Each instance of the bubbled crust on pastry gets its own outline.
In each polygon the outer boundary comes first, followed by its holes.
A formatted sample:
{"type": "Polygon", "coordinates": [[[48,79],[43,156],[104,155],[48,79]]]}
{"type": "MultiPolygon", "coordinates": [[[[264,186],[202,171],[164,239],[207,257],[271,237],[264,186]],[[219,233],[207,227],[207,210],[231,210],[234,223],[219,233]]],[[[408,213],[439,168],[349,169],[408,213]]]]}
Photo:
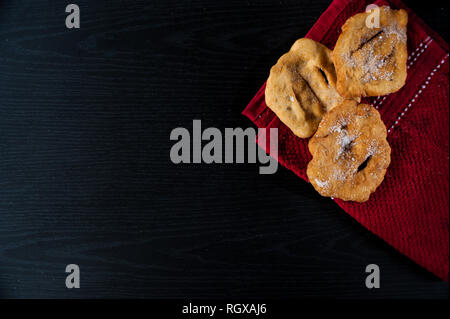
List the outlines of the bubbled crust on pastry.
{"type": "Polygon", "coordinates": [[[336,82],[336,76],[333,64],[331,60],[331,51],[319,43],[309,39],[303,38],[296,41],[288,53],[284,54],[271,69],[265,92],[266,104],[279,118],[282,122],[290,128],[294,134],[302,138],[306,138],[312,136],[316,130],[323,116],[326,112],[342,102],[343,98],[338,94],[335,88],[336,82]]]}
{"type": "Polygon", "coordinates": [[[371,106],[364,104],[359,104],[355,101],[345,100],[342,104],[334,108],[325,115],[316,133],[309,141],[309,149],[312,155],[312,159],[309,163],[307,169],[307,175],[314,188],[323,196],[337,198],[347,201],[365,202],[382,182],[390,162],[391,149],[386,139],[387,135],[386,128],[377,110],[371,106]]]}
{"type": "Polygon", "coordinates": [[[337,73],[337,91],[343,96],[347,98],[362,96],[377,96],[389,94],[398,91],[405,83],[407,72],[406,64],[407,60],[407,40],[406,29],[408,18],[405,10],[393,10],[383,5],[380,9],[380,28],[368,28],[365,21],[371,12],[360,13],[348,19],[342,28],[342,33],[339,37],[333,52],[332,57],[337,73]]]}

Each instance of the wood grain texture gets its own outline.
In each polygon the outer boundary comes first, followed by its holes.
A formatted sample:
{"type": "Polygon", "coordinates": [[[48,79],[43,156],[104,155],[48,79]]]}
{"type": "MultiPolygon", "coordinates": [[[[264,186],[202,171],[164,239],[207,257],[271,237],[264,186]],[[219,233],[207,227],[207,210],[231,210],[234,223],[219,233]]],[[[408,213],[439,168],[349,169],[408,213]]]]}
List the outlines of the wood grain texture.
{"type": "MultiPolygon", "coordinates": [[[[320,197],[312,187],[281,167],[276,175],[259,175],[257,165],[173,165],[169,158],[171,129],[180,126],[190,128],[194,119],[201,119],[204,127],[248,127],[252,125],[240,113],[267,76],[270,68],[296,39],[303,36],[327,7],[329,1],[179,1],[144,1],[140,0],[76,1],[81,9],[81,30],[65,29],[65,4],[60,1],[22,1],[2,0],[0,7],[0,297],[132,298],[259,297],[448,298],[448,286],[371,234],[329,200],[320,197]],[[364,287],[365,266],[370,263],[381,265],[382,288],[373,292],[364,287]],[[66,290],[64,268],[72,262],[81,267],[81,289],[66,290]]],[[[447,39],[448,8],[430,7],[428,2],[421,7],[412,6],[429,24],[447,39]]]]}

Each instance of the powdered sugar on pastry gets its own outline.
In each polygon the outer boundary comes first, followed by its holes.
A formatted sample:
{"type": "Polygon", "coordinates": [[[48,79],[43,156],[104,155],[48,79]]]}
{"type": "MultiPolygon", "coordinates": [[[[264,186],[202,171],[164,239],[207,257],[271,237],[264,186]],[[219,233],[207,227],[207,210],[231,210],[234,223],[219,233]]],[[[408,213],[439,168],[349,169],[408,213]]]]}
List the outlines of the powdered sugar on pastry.
{"type": "Polygon", "coordinates": [[[312,184],[321,195],[331,197],[360,202],[366,201],[382,181],[390,161],[390,148],[386,138],[387,131],[377,110],[369,105],[361,104],[347,99],[340,105],[328,112],[324,117],[316,133],[309,141],[309,149],[312,155],[312,159],[307,168],[307,175],[312,184]]]}
{"type": "Polygon", "coordinates": [[[404,85],[406,78],[406,72],[407,50],[406,46],[407,38],[406,32],[407,14],[405,10],[393,10],[385,6],[380,8],[380,28],[369,28],[366,24],[366,19],[369,13],[361,13],[349,18],[342,28],[342,32],[333,51],[332,58],[336,68],[337,80],[336,88],[341,95],[348,98],[359,96],[374,96],[385,95],[397,91],[404,85]]]}

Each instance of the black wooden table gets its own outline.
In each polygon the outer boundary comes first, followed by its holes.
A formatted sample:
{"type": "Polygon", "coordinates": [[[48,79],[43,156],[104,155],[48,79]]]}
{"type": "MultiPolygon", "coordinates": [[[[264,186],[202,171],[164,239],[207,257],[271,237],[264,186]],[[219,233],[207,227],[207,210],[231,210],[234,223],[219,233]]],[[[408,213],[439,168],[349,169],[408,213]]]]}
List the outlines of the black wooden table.
{"type": "MultiPolygon", "coordinates": [[[[281,167],[275,175],[259,175],[256,164],[174,165],[169,158],[171,130],[179,126],[191,129],[193,119],[201,119],[203,127],[252,127],[241,111],[267,77],[269,69],[297,38],[304,36],[330,2],[310,0],[256,1],[223,1],[140,0],[76,1],[81,10],[81,29],[66,29],[65,1],[25,1],[1,0],[0,8],[0,297],[237,297],[294,297],[448,298],[448,285],[417,265],[362,227],[330,200],[320,197],[311,186],[281,167]],[[365,287],[365,266],[372,262],[381,266],[381,289],[369,290],[365,287]],[[66,264],[78,264],[81,270],[81,289],[65,288],[66,264]]],[[[447,40],[448,9],[426,2],[411,7],[447,40]]]]}

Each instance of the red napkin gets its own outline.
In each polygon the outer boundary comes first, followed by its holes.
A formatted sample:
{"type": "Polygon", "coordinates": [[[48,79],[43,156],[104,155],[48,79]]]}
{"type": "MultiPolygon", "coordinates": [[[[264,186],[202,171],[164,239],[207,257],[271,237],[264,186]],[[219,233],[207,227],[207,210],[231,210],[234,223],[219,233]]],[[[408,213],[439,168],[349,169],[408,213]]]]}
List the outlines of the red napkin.
{"type": "MultiPolygon", "coordinates": [[[[399,0],[374,2],[378,5],[388,5],[394,9],[404,8],[408,13],[408,75],[405,86],[398,92],[383,97],[365,98],[362,102],[370,104],[378,109],[388,130],[388,141],[392,149],[392,161],[383,182],[366,203],[345,202],[340,200],[335,200],[338,205],[365,227],[383,239],[399,251],[444,280],[448,281],[449,266],[449,65],[448,44],[399,0]]],[[[261,128],[279,128],[279,152],[277,160],[283,165],[308,182],[306,167],[311,158],[307,145],[308,140],[296,137],[276,116],[265,104],[264,85],[242,113],[261,128]]],[[[357,13],[364,12],[370,1],[334,0],[306,36],[322,43],[332,49],[341,31],[341,27],[347,19],[357,13]]]]}

